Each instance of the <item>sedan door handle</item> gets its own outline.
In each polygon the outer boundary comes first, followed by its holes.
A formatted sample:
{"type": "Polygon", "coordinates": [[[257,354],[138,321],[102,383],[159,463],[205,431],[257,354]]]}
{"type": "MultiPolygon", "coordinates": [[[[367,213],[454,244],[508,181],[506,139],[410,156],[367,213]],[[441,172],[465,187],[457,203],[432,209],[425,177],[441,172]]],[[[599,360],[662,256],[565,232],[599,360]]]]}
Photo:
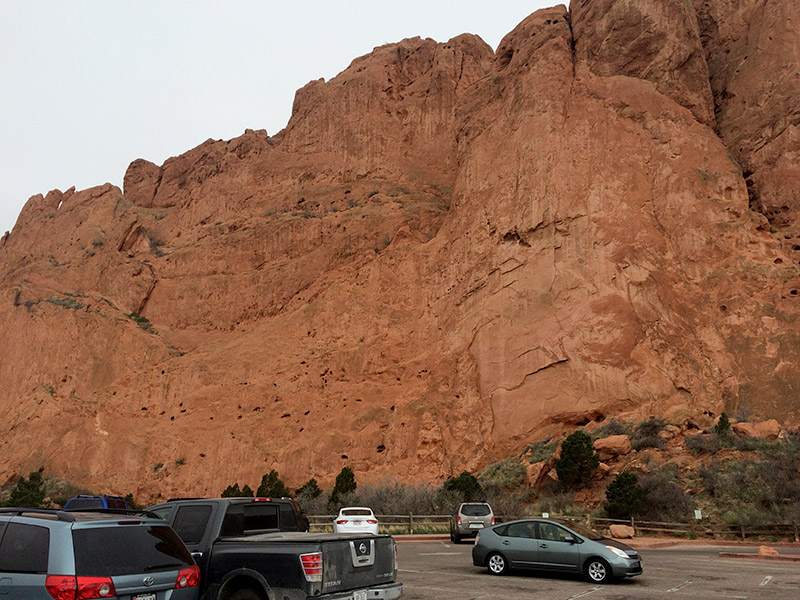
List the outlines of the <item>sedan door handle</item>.
{"type": "Polygon", "coordinates": [[[510,543],[509,541],[505,540],[501,543],[504,545],[509,545],[510,543]]]}
{"type": "Polygon", "coordinates": [[[194,559],[197,559],[202,558],[203,554],[202,552],[192,552],[191,555],[194,559]]]}
{"type": "Polygon", "coordinates": [[[546,548],[548,547],[547,544],[543,543],[541,545],[540,543],[540,548],[546,548]]]}

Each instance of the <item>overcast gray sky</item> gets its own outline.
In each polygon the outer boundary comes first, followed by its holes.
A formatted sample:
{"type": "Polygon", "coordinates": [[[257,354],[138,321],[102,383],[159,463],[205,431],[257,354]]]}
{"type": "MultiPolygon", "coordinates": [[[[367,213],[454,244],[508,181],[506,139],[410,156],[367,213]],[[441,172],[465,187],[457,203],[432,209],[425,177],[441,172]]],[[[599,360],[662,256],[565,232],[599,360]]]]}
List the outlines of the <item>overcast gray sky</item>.
{"type": "Polygon", "coordinates": [[[75,186],[78,190],[109,182],[120,186],[128,163],[139,157],[160,164],[210,138],[229,139],[250,128],[276,133],[287,125],[295,91],[311,80],[336,76],[355,58],[371,52],[374,47],[416,36],[429,37],[442,42],[462,33],[477,34],[495,49],[504,35],[533,11],[559,2],[506,0],[502,2],[417,0],[387,3],[373,0],[329,1],[217,0],[0,0],[0,235],[13,226],[25,201],[34,194],[75,186]]]}

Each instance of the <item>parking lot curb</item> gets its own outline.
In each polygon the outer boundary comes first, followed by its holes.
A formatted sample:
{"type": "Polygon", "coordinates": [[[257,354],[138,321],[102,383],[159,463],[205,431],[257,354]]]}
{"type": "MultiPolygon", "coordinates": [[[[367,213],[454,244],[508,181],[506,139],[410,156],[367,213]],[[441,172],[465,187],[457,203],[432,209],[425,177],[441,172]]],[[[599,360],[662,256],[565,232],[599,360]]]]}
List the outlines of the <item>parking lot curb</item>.
{"type": "Polygon", "coordinates": [[[773,561],[784,562],[800,562],[800,556],[778,555],[765,555],[754,553],[741,553],[719,552],[719,558],[729,558],[744,559],[773,561]]]}

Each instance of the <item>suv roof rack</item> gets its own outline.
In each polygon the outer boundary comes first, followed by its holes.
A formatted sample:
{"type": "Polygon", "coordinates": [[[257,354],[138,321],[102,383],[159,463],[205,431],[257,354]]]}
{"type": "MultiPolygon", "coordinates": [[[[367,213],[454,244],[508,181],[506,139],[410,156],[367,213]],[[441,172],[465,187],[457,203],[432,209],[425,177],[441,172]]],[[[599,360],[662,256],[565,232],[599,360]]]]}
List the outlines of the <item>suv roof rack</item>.
{"type": "Polygon", "coordinates": [[[122,496],[117,495],[103,494],[79,494],[73,497],[74,498],[109,498],[125,500],[122,496]]]}
{"type": "Polygon", "coordinates": [[[30,514],[34,516],[39,515],[46,515],[53,516],[62,521],[73,522],[76,520],[75,515],[62,509],[48,508],[36,508],[14,507],[12,508],[0,508],[0,515],[15,515],[17,516],[30,514]]]}
{"type": "Polygon", "coordinates": [[[95,513],[115,515],[140,516],[146,518],[162,519],[155,513],[145,510],[123,509],[116,509],[112,508],[104,509],[99,508],[80,510],[66,510],[54,508],[35,508],[15,507],[13,508],[0,508],[0,515],[9,514],[18,516],[23,515],[47,515],[56,517],[59,521],[74,522],[78,520],[77,514],[95,513]]]}

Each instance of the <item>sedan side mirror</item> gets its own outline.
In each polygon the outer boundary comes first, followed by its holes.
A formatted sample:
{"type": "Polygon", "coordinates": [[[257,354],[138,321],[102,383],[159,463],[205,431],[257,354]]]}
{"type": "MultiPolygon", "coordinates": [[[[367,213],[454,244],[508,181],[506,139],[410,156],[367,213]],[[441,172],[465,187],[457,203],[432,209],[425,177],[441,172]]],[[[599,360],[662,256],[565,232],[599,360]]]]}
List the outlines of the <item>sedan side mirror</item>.
{"type": "Polygon", "coordinates": [[[572,544],[580,543],[578,542],[580,541],[573,536],[571,536],[566,535],[562,537],[562,541],[572,544]]]}

